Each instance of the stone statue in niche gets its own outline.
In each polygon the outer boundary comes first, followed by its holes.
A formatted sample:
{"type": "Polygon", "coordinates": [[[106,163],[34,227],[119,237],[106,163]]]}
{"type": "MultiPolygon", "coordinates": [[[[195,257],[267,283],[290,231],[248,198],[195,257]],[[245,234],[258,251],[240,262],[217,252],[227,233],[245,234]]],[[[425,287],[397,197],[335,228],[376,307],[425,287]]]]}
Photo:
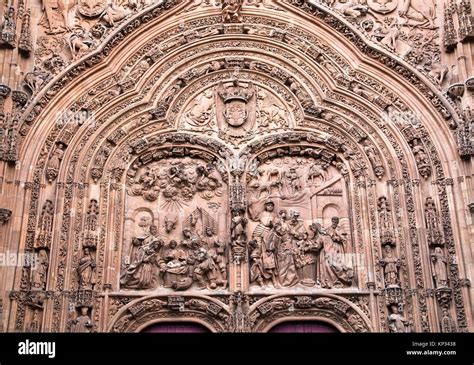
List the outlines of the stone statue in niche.
{"type": "Polygon", "coordinates": [[[384,274],[385,282],[386,287],[398,287],[400,283],[399,280],[399,269],[401,265],[401,260],[394,255],[392,247],[388,244],[385,248],[385,256],[380,262],[384,270],[384,274]]]}
{"type": "Polygon", "coordinates": [[[61,162],[64,156],[66,145],[60,142],[58,143],[57,143],[56,147],[51,156],[48,162],[46,169],[46,174],[47,178],[50,183],[54,181],[57,177],[58,175],[61,162]]]}
{"type": "Polygon", "coordinates": [[[448,286],[448,282],[447,261],[446,256],[445,256],[441,247],[435,247],[435,248],[432,254],[431,252],[432,272],[435,283],[435,288],[443,288],[448,286]]]}
{"type": "Polygon", "coordinates": [[[426,179],[431,175],[431,169],[430,162],[429,158],[421,141],[416,139],[413,141],[413,145],[412,149],[415,159],[416,163],[421,176],[426,179]]]}
{"type": "Polygon", "coordinates": [[[393,223],[391,215],[391,210],[390,205],[386,197],[380,197],[378,200],[379,225],[380,229],[380,233],[382,245],[395,245],[394,232],[393,223]]]}
{"type": "Polygon", "coordinates": [[[91,199],[89,205],[87,212],[86,219],[84,227],[84,234],[83,247],[96,248],[98,240],[98,232],[97,234],[98,226],[98,220],[99,210],[98,201],[94,199],[91,199]]]}
{"type": "Polygon", "coordinates": [[[443,307],[442,310],[443,315],[441,319],[441,332],[444,333],[456,333],[456,327],[453,320],[450,315],[449,312],[448,308],[443,307]]]}
{"type": "Polygon", "coordinates": [[[443,246],[444,243],[440,220],[436,206],[434,201],[432,197],[427,197],[425,204],[425,218],[427,233],[427,241],[430,246],[443,246]]]}
{"type": "Polygon", "coordinates": [[[34,264],[31,268],[31,281],[30,279],[32,289],[45,290],[46,288],[46,277],[49,265],[49,259],[47,251],[41,248],[38,253],[37,259],[35,260],[34,264]]]}
{"type": "Polygon", "coordinates": [[[88,314],[89,308],[85,306],[81,307],[80,308],[80,313],[81,313],[77,318],[73,320],[71,327],[71,332],[74,333],[90,333],[93,327],[91,319],[88,314]]]}
{"type": "Polygon", "coordinates": [[[52,234],[52,228],[54,212],[54,206],[52,200],[46,200],[43,206],[40,218],[38,225],[38,233],[37,237],[35,241],[35,248],[45,248],[49,249],[51,244],[52,234]]]}
{"type": "Polygon", "coordinates": [[[388,318],[389,325],[389,329],[391,333],[405,333],[410,332],[410,324],[408,320],[400,313],[400,310],[398,304],[394,304],[390,306],[391,310],[391,313],[388,318]]]}
{"type": "Polygon", "coordinates": [[[15,7],[11,6],[4,13],[4,20],[2,25],[0,29],[0,39],[3,44],[7,44],[11,47],[15,47],[16,35],[15,7]]]}
{"type": "Polygon", "coordinates": [[[363,148],[367,156],[368,157],[373,169],[376,176],[380,179],[382,178],[385,172],[381,159],[376,149],[370,142],[366,141],[363,148]]]}
{"type": "Polygon", "coordinates": [[[78,279],[79,285],[79,289],[85,289],[92,290],[95,283],[95,273],[96,263],[88,247],[83,247],[83,255],[78,263],[77,272],[79,280],[78,279]]]}
{"type": "Polygon", "coordinates": [[[243,242],[247,240],[246,228],[248,221],[244,214],[244,210],[239,208],[234,208],[232,212],[233,214],[231,225],[231,238],[233,242],[243,242]]]}

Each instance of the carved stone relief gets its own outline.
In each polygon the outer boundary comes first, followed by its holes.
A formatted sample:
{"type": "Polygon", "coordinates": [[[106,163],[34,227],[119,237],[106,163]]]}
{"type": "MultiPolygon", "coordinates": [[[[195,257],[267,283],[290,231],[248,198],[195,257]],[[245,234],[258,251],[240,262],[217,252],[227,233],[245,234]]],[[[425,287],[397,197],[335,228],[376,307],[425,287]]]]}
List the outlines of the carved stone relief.
{"type": "MultiPolygon", "coordinates": [[[[84,113],[84,121],[52,126],[33,163],[25,247],[38,255],[38,265],[21,271],[21,289],[36,292],[30,299],[12,298],[19,303],[14,323],[17,330],[42,330],[42,310],[48,310],[48,329],[87,332],[109,329],[117,332],[138,330],[141,322],[175,318],[192,318],[210,324],[214,329],[238,332],[262,330],[281,318],[313,316],[338,324],[341,330],[360,332],[373,330],[356,306],[363,307],[367,316],[380,318],[378,330],[398,332],[441,330],[451,332],[468,328],[461,290],[469,283],[459,276],[450,212],[451,187],[434,195],[428,185],[445,183],[446,172],[433,141],[441,141],[424,126],[432,120],[405,120],[397,117],[411,112],[406,100],[367,70],[355,69],[347,59],[306,30],[271,17],[270,11],[290,11],[289,4],[251,1],[194,1],[179,8],[191,18],[160,33],[124,62],[119,70],[77,96],[70,105],[71,113],[84,113]],[[347,293],[337,297],[289,296],[260,301],[266,296],[295,291],[335,291],[347,293]],[[217,5],[220,11],[204,19],[193,18],[192,11],[217,5]],[[69,291],[76,311],[64,313],[62,292],[69,291]],[[375,312],[367,307],[367,288],[377,288],[375,312]],[[110,308],[103,299],[103,291],[115,291],[110,308]],[[371,261],[360,269],[355,262],[357,254],[371,261]],[[101,318],[109,309],[116,319],[101,318]],[[88,297],[87,303],[73,299],[81,295],[88,297]],[[353,294],[352,305],[342,298],[353,294]],[[42,307],[45,299],[51,299],[50,307],[42,307]],[[160,298],[149,297],[154,291],[160,294],[160,298]],[[53,292],[41,299],[47,288],[53,292]],[[253,15],[258,8],[263,16],[253,15]]],[[[83,58],[97,48],[112,29],[150,3],[107,4],[101,0],[66,3],[45,3],[44,32],[39,34],[34,55],[36,68],[25,75],[26,88],[38,97],[33,107],[18,90],[0,88],[0,138],[9,141],[0,152],[14,162],[18,142],[13,126],[23,123],[21,140],[55,94],[76,76],[102,59],[113,48],[107,44],[94,58],[83,58]],[[10,94],[16,111],[33,108],[26,121],[2,112],[10,94]],[[60,72],[73,60],[79,61],[55,87],[44,88],[51,76],[60,72]]],[[[430,4],[401,1],[328,1],[329,7],[358,25],[380,45],[411,62],[440,85],[450,78],[449,70],[439,61],[436,47],[438,20],[430,4]]],[[[418,86],[454,129],[456,123],[443,99],[392,59],[364,46],[351,30],[328,14],[300,1],[301,9],[311,11],[381,62],[418,86]]],[[[21,27],[19,46],[28,54],[29,15],[19,7],[15,26],[21,27]]],[[[469,115],[457,134],[461,146],[468,151],[469,115]]],[[[135,27],[155,17],[144,13],[135,27]]],[[[124,32],[112,41],[117,45],[124,32]]],[[[175,6],[170,0],[162,8],[175,6]]],[[[13,22],[5,20],[7,31],[13,22]]]]}
{"type": "Polygon", "coordinates": [[[354,275],[354,271],[350,258],[351,246],[350,227],[347,194],[345,181],[339,170],[335,167],[337,163],[335,158],[317,149],[305,149],[294,147],[299,156],[288,155],[284,149],[268,152],[260,157],[253,170],[248,173],[248,212],[251,223],[249,227],[252,240],[250,244],[251,270],[251,281],[263,287],[270,285],[278,288],[299,285],[311,287],[316,285],[324,288],[345,287],[351,286],[354,275]]]}
{"type": "Polygon", "coordinates": [[[121,278],[122,287],[132,289],[148,289],[160,287],[181,291],[194,287],[201,289],[226,289],[228,284],[228,246],[229,242],[228,227],[228,192],[226,172],[212,156],[202,151],[185,148],[174,148],[171,153],[166,150],[158,150],[154,154],[140,157],[142,167],[132,166],[128,173],[127,206],[132,217],[132,237],[127,231],[123,248],[123,263],[124,267],[121,278]]]}

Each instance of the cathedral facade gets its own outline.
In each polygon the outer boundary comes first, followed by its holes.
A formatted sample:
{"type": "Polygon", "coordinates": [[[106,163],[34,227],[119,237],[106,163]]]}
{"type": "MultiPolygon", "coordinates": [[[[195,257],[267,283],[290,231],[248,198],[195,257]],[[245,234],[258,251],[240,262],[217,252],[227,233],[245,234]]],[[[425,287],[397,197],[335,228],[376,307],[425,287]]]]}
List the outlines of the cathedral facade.
{"type": "Polygon", "coordinates": [[[145,332],[174,331],[247,332],[291,331],[301,327],[311,332],[473,332],[474,294],[470,284],[474,271],[474,184],[473,180],[474,130],[473,12],[470,0],[222,0],[41,0],[11,0],[1,9],[0,38],[0,190],[0,330],[6,332],[145,332]]]}

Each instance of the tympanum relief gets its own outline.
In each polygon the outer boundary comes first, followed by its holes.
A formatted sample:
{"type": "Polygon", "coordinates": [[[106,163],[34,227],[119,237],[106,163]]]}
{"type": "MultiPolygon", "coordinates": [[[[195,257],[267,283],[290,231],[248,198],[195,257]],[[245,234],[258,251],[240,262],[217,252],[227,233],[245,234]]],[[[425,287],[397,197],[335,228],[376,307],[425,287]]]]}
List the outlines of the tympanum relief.
{"type": "Polygon", "coordinates": [[[345,181],[340,171],[335,165],[340,166],[333,157],[321,154],[322,150],[308,149],[303,151],[313,157],[295,157],[283,154],[279,156],[278,151],[263,156],[248,177],[248,215],[250,219],[249,228],[251,240],[249,244],[250,268],[250,282],[263,288],[270,286],[276,288],[300,286],[322,288],[342,288],[351,286],[354,278],[354,270],[350,254],[352,250],[347,193],[345,181]]]}
{"type": "Polygon", "coordinates": [[[121,287],[127,289],[168,289],[172,290],[205,289],[214,290],[227,288],[229,239],[228,218],[228,191],[226,173],[216,160],[202,152],[174,149],[174,156],[167,158],[165,151],[154,152],[153,161],[138,168],[130,170],[127,183],[127,201],[125,215],[129,221],[124,235],[123,256],[123,268],[120,280],[121,287]]]}

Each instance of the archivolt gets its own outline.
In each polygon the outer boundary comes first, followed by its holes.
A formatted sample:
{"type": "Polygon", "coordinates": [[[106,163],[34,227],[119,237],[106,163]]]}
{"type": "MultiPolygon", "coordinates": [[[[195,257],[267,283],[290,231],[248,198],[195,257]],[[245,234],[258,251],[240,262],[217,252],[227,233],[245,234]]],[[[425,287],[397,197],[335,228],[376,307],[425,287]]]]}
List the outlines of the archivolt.
{"type": "MultiPolygon", "coordinates": [[[[320,143],[340,154],[350,155],[370,166],[370,159],[360,142],[362,141],[375,148],[383,163],[385,179],[393,185],[385,189],[392,194],[400,213],[404,204],[398,191],[398,185],[406,184],[407,205],[415,205],[422,211],[422,202],[413,200],[411,180],[419,178],[410,144],[415,139],[420,141],[429,155],[433,177],[444,183],[444,176],[451,176],[450,169],[441,165],[455,156],[455,147],[441,113],[448,118],[450,107],[438,104],[438,111],[421,93],[406,85],[406,81],[360,54],[348,40],[330,34],[326,28],[319,28],[302,18],[302,26],[288,25],[283,15],[261,11],[244,17],[246,24],[260,31],[253,34],[213,34],[194,41],[187,41],[168,52],[156,49],[155,45],[180,39],[183,35],[172,20],[158,19],[149,22],[146,28],[127,32],[139,42],[126,48],[116,36],[112,42],[120,45],[113,50],[107,45],[94,56],[82,61],[45,90],[25,111],[20,135],[25,136],[20,154],[24,166],[34,166],[33,171],[21,169],[19,179],[33,182],[25,248],[29,249],[34,239],[34,229],[42,197],[57,195],[57,210],[65,212],[64,219],[54,223],[62,229],[56,243],[63,253],[71,241],[78,247],[79,239],[74,232],[80,231],[81,217],[73,219],[69,216],[71,209],[83,210],[86,203],[84,197],[101,192],[104,205],[114,192],[107,188],[109,183],[120,182],[119,164],[128,161],[142,144],[144,152],[153,145],[148,142],[159,140],[180,130],[179,120],[182,107],[204,88],[237,77],[233,67],[221,67],[197,76],[195,71],[212,61],[233,65],[237,62],[240,76],[272,89],[289,104],[295,104],[294,117],[298,133],[308,135],[317,132],[314,142],[320,143]],[[381,115],[390,106],[400,113],[412,110],[428,113],[427,123],[400,127],[382,122],[381,115]],[[49,155],[59,140],[68,146],[57,178],[58,184],[51,186],[45,180],[45,169],[49,155]],[[95,113],[80,125],[56,124],[57,109],[75,112],[83,110],[95,113]],[[170,88],[184,80],[184,84],[165,106],[162,102],[170,88]],[[267,31],[270,25],[286,30],[286,38],[274,38],[267,31]],[[247,63],[258,60],[267,63],[269,69],[252,69],[247,63]],[[152,60],[150,67],[140,71],[137,63],[145,57],[152,60]],[[110,66],[95,62],[106,55],[110,66]],[[387,76],[385,83],[377,82],[374,76],[387,76]],[[323,39],[330,39],[338,45],[331,48],[323,39]],[[67,80],[71,81],[89,67],[88,71],[67,86],[67,80]],[[94,79],[84,91],[84,81],[88,78],[94,79]],[[299,87],[290,84],[287,77],[292,77],[299,87]],[[78,198],[71,199],[75,189],[79,190],[78,198]],[[99,186],[89,185],[90,176],[99,186]],[[100,155],[103,166],[95,164],[100,155]],[[349,51],[343,56],[337,49],[349,51]],[[39,118],[46,122],[40,124],[34,121],[39,118]],[[67,197],[61,207],[62,196],[67,197]],[[46,190],[40,184],[47,184],[46,190]]],[[[376,196],[384,192],[372,188],[380,177],[369,167],[360,174],[359,186],[367,186],[367,202],[356,196],[360,204],[375,214],[376,196]]],[[[220,17],[193,18],[190,14],[185,20],[187,30],[201,31],[206,27],[219,25],[220,17]]],[[[414,224],[423,221],[423,217],[414,213],[414,206],[408,217],[398,218],[399,230],[408,219],[414,224]]],[[[212,147],[221,156],[235,156],[231,146],[223,144],[212,147]]],[[[68,286],[66,277],[59,275],[54,288],[61,291],[68,286]]],[[[372,215],[366,227],[355,227],[361,236],[363,228],[376,230],[376,217],[372,215]]],[[[263,136],[251,144],[250,148],[259,149],[267,137],[263,136]]],[[[409,238],[413,246],[418,247],[417,234],[412,232],[409,238]]],[[[407,263],[403,270],[421,270],[416,262],[410,268],[407,263]]],[[[397,65],[399,71],[409,76],[414,74],[397,65]]],[[[396,65],[395,61],[386,56],[387,65],[396,65]]],[[[109,260],[101,256],[98,266],[109,260]]],[[[23,272],[23,281],[27,282],[28,272],[23,272]]],[[[449,217],[446,217],[446,229],[450,229],[449,217]]],[[[426,307],[426,301],[420,300],[420,308],[426,307]]],[[[371,240],[376,243],[378,239],[372,232],[371,240]]],[[[430,88],[425,85],[422,92],[429,92],[430,88]]]]}

